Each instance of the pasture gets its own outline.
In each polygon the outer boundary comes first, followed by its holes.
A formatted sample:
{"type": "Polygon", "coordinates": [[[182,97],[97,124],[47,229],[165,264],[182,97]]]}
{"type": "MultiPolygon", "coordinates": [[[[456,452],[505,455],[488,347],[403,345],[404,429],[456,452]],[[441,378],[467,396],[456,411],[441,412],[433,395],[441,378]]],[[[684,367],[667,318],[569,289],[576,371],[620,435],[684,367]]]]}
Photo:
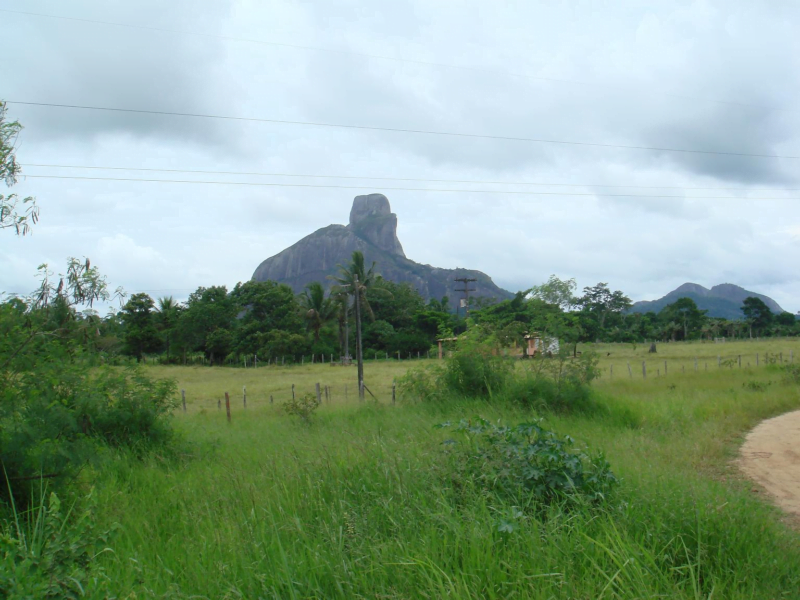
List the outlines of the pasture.
{"type": "Polygon", "coordinates": [[[443,442],[455,434],[434,428],[437,423],[480,417],[514,424],[538,416],[500,397],[487,402],[464,398],[429,405],[401,399],[391,405],[391,382],[409,369],[437,361],[367,361],[366,383],[378,400],[357,401],[355,368],[321,365],[258,368],[146,367],[151,375],[174,378],[186,392],[187,412],[178,409],[174,420],[188,447],[183,458],[166,460],[154,455],[143,463],[119,455],[97,474],[97,518],[103,527],[115,529],[107,550],[96,557],[118,598],[725,598],[797,598],[800,593],[800,537],[780,512],[731,464],[745,433],[762,419],[800,407],[800,389],[764,358],[768,354],[798,361],[796,341],[771,340],[764,342],[660,344],[655,356],[644,346],[600,344],[602,378],[592,383],[600,410],[592,414],[542,414],[546,426],[596,450],[602,450],[621,483],[601,507],[552,507],[532,514],[511,503],[499,503],[477,489],[458,489],[443,442]],[[308,426],[282,412],[281,402],[295,394],[312,393],[317,382],[332,393],[308,426]],[[217,405],[226,390],[231,398],[232,422],[217,405]],[[247,409],[242,403],[242,386],[247,388],[247,409]],[[641,362],[646,360],[647,378],[642,375],[641,362]]]}

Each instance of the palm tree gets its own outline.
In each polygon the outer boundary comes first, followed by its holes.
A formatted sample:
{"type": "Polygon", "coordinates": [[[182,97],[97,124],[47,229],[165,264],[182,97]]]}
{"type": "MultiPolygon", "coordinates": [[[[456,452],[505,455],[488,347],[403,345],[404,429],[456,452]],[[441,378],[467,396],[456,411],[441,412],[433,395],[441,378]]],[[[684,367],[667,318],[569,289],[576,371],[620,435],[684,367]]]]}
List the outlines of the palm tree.
{"type": "MultiPolygon", "coordinates": [[[[358,381],[359,397],[363,399],[363,362],[361,322],[361,312],[365,311],[372,321],[374,318],[374,314],[367,298],[367,291],[372,290],[389,296],[389,292],[375,287],[375,283],[379,280],[380,276],[375,271],[375,262],[366,270],[364,257],[362,251],[353,251],[350,264],[344,265],[339,264],[339,274],[331,278],[336,282],[334,293],[352,296],[354,300],[356,327],[356,353],[358,372],[358,381]]],[[[346,299],[346,304],[350,303],[346,299]]]]}
{"type": "Polygon", "coordinates": [[[167,360],[169,362],[170,356],[171,336],[177,320],[178,314],[178,304],[172,296],[158,298],[157,319],[157,323],[159,327],[164,333],[165,337],[167,360]]]}
{"type": "Polygon", "coordinates": [[[304,312],[304,318],[306,319],[308,328],[314,331],[314,338],[317,343],[320,338],[320,329],[334,318],[336,307],[331,298],[325,298],[325,290],[321,283],[317,282],[313,282],[306,285],[305,291],[299,297],[300,306],[304,312]]]}

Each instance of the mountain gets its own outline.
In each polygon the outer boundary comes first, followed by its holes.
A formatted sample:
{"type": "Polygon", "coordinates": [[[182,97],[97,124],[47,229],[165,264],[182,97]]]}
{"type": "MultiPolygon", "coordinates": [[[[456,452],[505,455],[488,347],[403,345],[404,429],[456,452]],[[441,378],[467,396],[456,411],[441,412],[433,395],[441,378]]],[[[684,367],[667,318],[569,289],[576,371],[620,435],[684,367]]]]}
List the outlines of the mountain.
{"type": "Polygon", "coordinates": [[[333,224],[316,231],[274,256],[263,261],[254,272],[252,279],[256,281],[272,280],[290,285],[297,294],[310,282],[319,281],[329,288],[330,282],[327,277],[338,272],[337,264],[348,264],[354,250],[363,251],[367,265],[376,262],[376,269],[385,279],[395,282],[410,282],[425,299],[447,296],[454,300],[463,296],[455,290],[464,284],[454,282],[455,278],[473,278],[478,280],[470,284],[472,297],[492,297],[499,301],[513,297],[513,294],[496,286],[489,276],[479,271],[464,269],[442,269],[415,262],[407,258],[396,234],[397,217],[391,210],[388,199],[382,194],[358,195],[354,200],[347,226],[333,224]]]}
{"type": "Polygon", "coordinates": [[[780,313],[785,312],[774,300],[764,295],[749,291],[739,286],[727,283],[714,286],[710,290],[698,284],[692,283],[685,283],[658,300],[636,302],[631,309],[632,312],[644,313],[652,311],[657,313],[666,306],[683,297],[692,298],[700,309],[708,311],[707,316],[716,318],[737,319],[744,318],[740,308],[747,297],[755,297],[763,300],[773,313],[780,313]]]}

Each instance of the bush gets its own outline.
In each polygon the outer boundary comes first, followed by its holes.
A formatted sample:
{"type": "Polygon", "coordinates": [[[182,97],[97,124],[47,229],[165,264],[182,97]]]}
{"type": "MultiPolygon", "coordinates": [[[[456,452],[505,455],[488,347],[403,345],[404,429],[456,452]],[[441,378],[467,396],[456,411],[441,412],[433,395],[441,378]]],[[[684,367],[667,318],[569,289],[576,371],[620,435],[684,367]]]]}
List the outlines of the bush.
{"type": "Polygon", "coordinates": [[[513,374],[514,364],[510,359],[492,353],[492,349],[486,345],[472,343],[461,347],[444,364],[444,368],[441,374],[441,384],[449,391],[459,395],[471,397],[489,397],[495,393],[502,392],[513,374]]]}
{"type": "MultiPolygon", "coordinates": [[[[92,373],[89,367],[76,357],[71,361],[66,359],[40,361],[35,371],[24,372],[0,388],[4,405],[0,413],[0,460],[18,503],[25,504],[30,498],[31,486],[38,486],[40,477],[53,480],[52,485],[67,481],[85,464],[95,459],[101,445],[132,448],[137,455],[167,443],[174,435],[169,420],[177,401],[175,384],[171,381],[155,381],[145,376],[139,368],[118,369],[104,367],[92,373]]],[[[60,354],[51,346],[51,360],[60,354]]]]}
{"type": "Polygon", "coordinates": [[[7,598],[66,599],[86,597],[88,585],[93,585],[93,591],[102,593],[108,581],[102,572],[91,564],[100,544],[105,544],[110,532],[98,532],[93,517],[94,502],[90,495],[86,500],[84,509],[78,514],[71,508],[64,515],[58,495],[51,493],[47,502],[43,499],[36,508],[27,512],[24,516],[14,511],[11,520],[0,524],[0,597],[7,598]]]}
{"type": "Polygon", "coordinates": [[[312,394],[305,394],[305,395],[286,401],[283,405],[283,409],[286,414],[299,417],[305,424],[310,424],[313,416],[316,410],[319,406],[316,395],[312,394]]]}
{"type": "MultiPolygon", "coordinates": [[[[556,502],[588,504],[592,505],[603,501],[618,481],[601,453],[591,455],[584,451],[574,449],[574,442],[568,435],[561,438],[553,432],[542,428],[540,420],[521,424],[511,427],[495,425],[482,418],[471,421],[461,421],[456,430],[464,435],[465,441],[454,453],[456,464],[456,475],[459,480],[468,480],[481,489],[504,501],[508,501],[519,507],[545,506],[556,502]]],[[[451,447],[459,443],[449,440],[451,447]]],[[[450,427],[449,422],[438,427],[450,427]]]]}
{"type": "Polygon", "coordinates": [[[557,412],[589,412],[597,409],[589,384],[597,375],[597,354],[585,353],[576,360],[564,354],[553,357],[540,357],[526,362],[528,366],[524,373],[515,373],[514,361],[492,353],[490,346],[473,343],[457,351],[441,365],[412,369],[398,380],[398,388],[402,397],[427,401],[455,396],[480,397],[492,397],[539,410],[549,410],[557,412]]]}

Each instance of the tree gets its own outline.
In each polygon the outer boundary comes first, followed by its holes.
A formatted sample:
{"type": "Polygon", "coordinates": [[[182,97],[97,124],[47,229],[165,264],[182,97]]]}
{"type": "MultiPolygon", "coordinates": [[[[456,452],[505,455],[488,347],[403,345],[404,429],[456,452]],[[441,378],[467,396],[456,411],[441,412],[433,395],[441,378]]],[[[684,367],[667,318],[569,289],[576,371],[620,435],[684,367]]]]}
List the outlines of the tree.
{"type": "MultiPolygon", "coordinates": [[[[21,173],[21,166],[17,163],[15,153],[18,136],[23,127],[16,121],[8,121],[6,116],[7,112],[7,104],[0,100],[0,180],[4,181],[8,188],[16,184],[21,173]]],[[[21,199],[15,194],[4,195],[0,193],[0,229],[14,228],[17,235],[24,235],[30,232],[31,226],[38,221],[39,211],[34,198],[28,197],[21,199]]]]}
{"type": "Polygon", "coordinates": [[[561,280],[555,275],[551,275],[548,281],[538,286],[534,286],[528,291],[526,295],[531,298],[537,298],[547,303],[556,305],[561,307],[563,311],[568,311],[577,304],[578,300],[574,295],[577,285],[575,279],[561,280]]]}
{"type": "Polygon", "coordinates": [[[281,330],[293,334],[301,334],[303,330],[303,323],[297,299],[293,291],[289,286],[272,281],[250,281],[236,285],[230,295],[232,314],[238,315],[238,319],[233,319],[229,325],[221,326],[233,332],[235,328],[235,343],[237,352],[252,354],[261,352],[265,344],[265,337],[270,331],[281,330]]]}
{"type": "Polygon", "coordinates": [[[153,312],[155,304],[152,298],[145,293],[138,293],[131,296],[123,308],[122,315],[124,326],[124,337],[126,353],[136,357],[137,361],[141,360],[144,353],[157,350],[161,344],[153,317],[153,312]]]}
{"type": "Polygon", "coordinates": [[[300,295],[298,299],[308,328],[314,332],[314,338],[317,343],[320,339],[320,329],[336,317],[336,306],[334,302],[331,298],[325,298],[325,290],[321,283],[317,282],[307,284],[304,293],[300,295]]]}
{"type": "Polygon", "coordinates": [[[214,286],[207,288],[201,287],[191,294],[187,300],[186,307],[179,320],[177,330],[184,349],[203,350],[213,365],[214,359],[214,354],[208,343],[208,336],[217,329],[232,329],[236,313],[236,307],[228,294],[225,286],[214,286]]]}
{"type": "Polygon", "coordinates": [[[598,325],[601,330],[604,328],[607,317],[612,314],[620,314],[625,310],[632,306],[632,301],[620,291],[611,291],[606,283],[601,282],[592,287],[585,287],[583,296],[576,300],[576,304],[593,315],[598,319],[598,325]]]}
{"type": "Polygon", "coordinates": [[[773,319],[773,314],[767,305],[761,299],[754,297],[749,297],[744,300],[741,308],[749,327],[750,338],[754,327],[757,332],[763,330],[771,324],[773,319]]]}
{"type": "Polygon", "coordinates": [[[171,343],[174,332],[179,316],[180,307],[172,296],[159,298],[156,319],[155,317],[156,324],[164,337],[167,360],[169,361],[170,357],[171,343]]]}
{"type": "MultiPolygon", "coordinates": [[[[705,315],[707,311],[700,310],[693,299],[686,297],[677,299],[677,301],[664,307],[659,314],[659,318],[665,321],[674,321],[682,326],[683,338],[685,340],[689,338],[690,331],[697,331],[701,329],[705,320],[705,315]]],[[[672,334],[673,340],[675,331],[672,334]]]]}
{"type": "MultiPolygon", "coordinates": [[[[353,297],[355,310],[356,328],[356,345],[358,386],[360,398],[363,398],[363,358],[361,313],[365,311],[373,321],[374,314],[367,298],[367,291],[374,287],[379,278],[375,270],[375,262],[366,270],[363,253],[359,251],[354,251],[351,258],[351,262],[347,265],[339,265],[339,275],[332,278],[336,281],[337,291],[342,291],[346,294],[353,297]]],[[[382,294],[390,294],[384,290],[382,294]]]]}
{"type": "Polygon", "coordinates": [[[797,319],[793,313],[787,312],[783,312],[775,316],[775,320],[776,324],[786,327],[792,327],[797,324],[797,319]]]}

